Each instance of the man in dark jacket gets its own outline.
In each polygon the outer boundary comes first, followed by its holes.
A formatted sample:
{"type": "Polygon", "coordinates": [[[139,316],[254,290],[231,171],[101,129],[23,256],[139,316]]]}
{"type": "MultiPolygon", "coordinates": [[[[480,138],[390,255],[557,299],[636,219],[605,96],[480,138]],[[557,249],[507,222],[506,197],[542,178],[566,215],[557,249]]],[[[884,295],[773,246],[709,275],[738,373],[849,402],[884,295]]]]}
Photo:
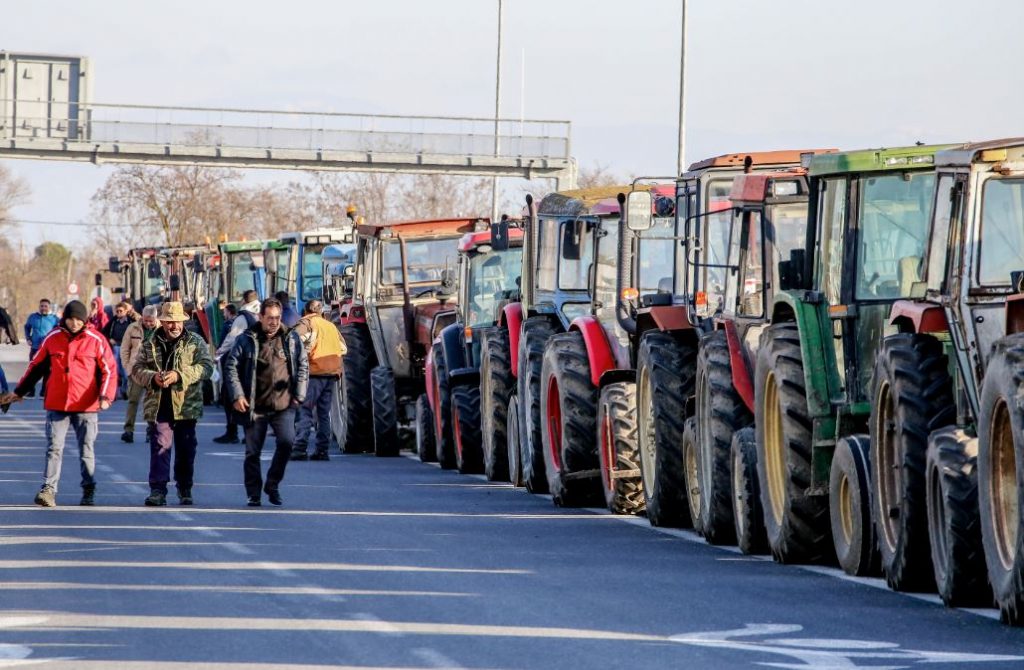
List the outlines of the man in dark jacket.
{"type": "Polygon", "coordinates": [[[282,505],[279,487],[285,473],[295,436],[295,410],[305,400],[308,378],[308,361],[299,335],[281,324],[282,304],[272,297],[261,303],[259,322],[238,336],[225,361],[225,369],[230,397],[238,425],[245,426],[244,480],[249,506],[261,506],[261,488],[272,505],[282,505]],[[276,447],[263,487],[260,459],[268,428],[274,431],[276,447]]]}
{"type": "Polygon", "coordinates": [[[13,319],[5,308],[0,305],[0,345],[5,341],[11,345],[15,345],[19,344],[19,340],[16,327],[13,319]]]}

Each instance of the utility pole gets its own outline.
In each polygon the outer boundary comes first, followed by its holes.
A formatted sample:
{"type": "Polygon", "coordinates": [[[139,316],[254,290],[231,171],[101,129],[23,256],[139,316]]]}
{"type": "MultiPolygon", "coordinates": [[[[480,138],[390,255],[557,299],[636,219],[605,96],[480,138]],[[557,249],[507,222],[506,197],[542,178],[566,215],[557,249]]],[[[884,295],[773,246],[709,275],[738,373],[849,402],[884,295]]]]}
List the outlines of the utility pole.
{"type": "Polygon", "coordinates": [[[685,155],[685,71],[686,37],[687,0],[681,0],[681,42],[680,65],[679,104],[678,139],[677,175],[682,175],[686,168],[685,155]]]}
{"type": "MultiPolygon", "coordinates": [[[[496,91],[495,95],[494,150],[495,158],[500,154],[500,122],[501,74],[502,50],[503,0],[498,0],[497,35],[496,91]]],[[[492,207],[491,220],[496,221],[500,218],[498,200],[499,187],[498,186],[499,178],[495,175],[492,182],[492,207]]]]}

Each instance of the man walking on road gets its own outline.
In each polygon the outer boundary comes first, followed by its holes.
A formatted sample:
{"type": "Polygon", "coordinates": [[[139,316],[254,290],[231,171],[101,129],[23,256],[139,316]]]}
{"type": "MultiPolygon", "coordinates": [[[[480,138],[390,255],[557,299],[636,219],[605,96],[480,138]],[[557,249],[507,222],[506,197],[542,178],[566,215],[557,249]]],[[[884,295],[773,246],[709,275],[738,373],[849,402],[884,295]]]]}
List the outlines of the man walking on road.
{"type": "Polygon", "coordinates": [[[305,399],[308,376],[308,361],[301,341],[297,333],[286,328],[281,324],[282,306],[278,300],[272,298],[263,301],[260,311],[260,322],[239,336],[226,359],[225,370],[229,387],[229,393],[238,423],[245,426],[244,480],[249,506],[261,506],[261,488],[272,505],[282,505],[279,486],[284,476],[294,440],[295,424],[295,410],[305,399]],[[268,428],[273,430],[276,441],[276,448],[263,486],[260,459],[268,428]]]}
{"type": "MultiPolygon", "coordinates": [[[[30,315],[24,325],[25,338],[30,347],[29,361],[33,360],[40,348],[44,339],[58,324],[58,317],[52,313],[51,303],[48,299],[44,298],[39,301],[38,311],[30,315]]],[[[32,398],[35,394],[35,389],[33,385],[24,396],[32,398]]],[[[42,378],[43,385],[41,393],[45,394],[46,378],[45,373],[42,378]]]]}
{"type": "Polygon", "coordinates": [[[342,373],[342,357],[348,351],[336,326],[322,317],[322,303],[316,299],[305,303],[303,317],[295,329],[303,343],[307,354],[309,366],[309,382],[305,400],[299,409],[298,433],[291,456],[291,460],[329,460],[328,452],[332,435],[331,410],[338,381],[342,373]],[[308,437],[315,421],[316,425],[316,439],[315,450],[311,456],[307,456],[308,437]]]}
{"type": "Polygon", "coordinates": [[[47,411],[45,430],[48,443],[44,484],[35,498],[35,504],[46,507],[54,507],[59,483],[64,445],[68,427],[74,428],[78,444],[82,493],[80,505],[93,506],[96,487],[94,445],[98,430],[98,411],[108,409],[113,401],[117,386],[116,365],[107,341],[98,333],[86,326],[88,315],[87,307],[79,301],[71,301],[66,306],[59,327],[44,338],[15,391],[0,398],[0,405],[21,401],[44,375],[50,374],[45,388],[44,407],[47,411]]]}
{"type": "Polygon", "coordinates": [[[127,390],[127,408],[121,440],[127,443],[134,443],[134,430],[139,404],[146,389],[131,379],[131,373],[145,342],[153,336],[160,324],[158,319],[159,309],[156,305],[147,305],[143,310],[141,320],[130,324],[124,334],[120,351],[120,359],[122,367],[129,376],[127,390]]]}
{"type": "Polygon", "coordinates": [[[188,318],[180,302],[165,302],[159,314],[160,329],[144,342],[132,370],[133,381],[146,389],[144,416],[150,427],[150,460],[149,481],[151,492],[144,502],[146,506],[166,506],[167,487],[170,477],[171,448],[175,450],[174,473],[180,504],[193,505],[192,492],[197,441],[196,422],[202,416],[203,400],[202,383],[212,375],[213,362],[205,341],[199,336],[184,329],[184,323],[188,318]]]}
{"type": "MultiPolygon", "coordinates": [[[[237,425],[231,403],[224,363],[238,336],[256,324],[260,310],[257,291],[249,289],[242,294],[244,303],[231,322],[229,328],[222,338],[221,344],[216,351],[216,359],[221,368],[222,385],[221,390],[221,400],[225,410],[226,427],[224,434],[213,438],[213,442],[220,444],[235,444],[239,442],[237,425]]],[[[225,321],[231,310],[225,309],[225,321]]]]}

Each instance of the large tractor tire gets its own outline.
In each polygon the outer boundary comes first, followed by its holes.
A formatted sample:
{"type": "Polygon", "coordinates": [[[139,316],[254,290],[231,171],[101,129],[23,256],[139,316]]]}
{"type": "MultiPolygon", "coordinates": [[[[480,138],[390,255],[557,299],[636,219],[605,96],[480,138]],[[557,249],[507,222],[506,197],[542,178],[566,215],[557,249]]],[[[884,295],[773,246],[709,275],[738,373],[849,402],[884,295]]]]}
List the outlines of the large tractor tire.
{"type": "Polygon", "coordinates": [[[639,467],[638,438],[636,420],[636,396],[635,383],[621,382],[608,385],[600,392],[597,419],[598,428],[599,462],[606,507],[614,514],[638,514],[644,512],[644,499],[639,467]]]}
{"type": "Polygon", "coordinates": [[[521,412],[517,395],[514,390],[509,399],[507,410],[507,426],[506,447],[509,470],[509,480],[513,487],[524,487],[525,483],[522,474],[522,463],[520,429],[520,422],[521,412]]]}
{"type": "Polygon", "coordinates": [[[858,576],[877,576],[880,572],[880,558],[871,517],[869,445],[869,437],[865,435],[854,435],[839,440],[835,448],[830,472],[829,493],[830,520],[835,551],[839,564],[847,574],[858,576]]]}
{"type": "Polygon", "coordinates": [[[399,452],[397,410],[398,410],[393,371],[387,366],[377,366],[370,373],[373,414],[374,454],[379,457],[390,457],[397,456],[399,452]]]}
{"type": "Polygon", "coordinates": [[[733,517],[738,548],[746,555],[760,555],[768,552],[767,538],[764,525],[764,518],[757,473],[757,452],[755,431],[751,425],[738,431],[733,436],[731,442],[731,467],[733,502],[733,517]]]}
{"type": "Polygon", "coordinates": [[[339,330],[346,344],[347,352],[343,358],[344,378],[342,403],[346,419],[346,429],[343,441],[338,440],[343,453],[365,453],[373,450],[372,400],[371,395],[370,372],[377,364],[377,358],[368,329],[365,324],[353,323],[340,326],[339,330]]]}
{"type": "Polygon", "coordinates": [[[481,441],[480,386],[458,386],[451,391],[452,418],[457,468],[461,474],[477,474],[483,472],[483,455],[481,441]]]}
{"type": "Polygon", "coordinates": [[[421,462],[437,462],[433,412],[430,407],[426,394],[422,394],[417,398],[416,407],[415,433],[416,439],[416,450],[421,462]]]}
{"type": "Polygon", "coordinates": [[[598,498],[600,473],[595,439],[597,434],[597,408],[598,392],[591,379],[589,359],[582,334],[577,331],[553,335],[546,345],[542,366],[541,403],[544,420],[542,435],[543,452],[549,491],[555,504],[559,506],[578,506],[598,498]]]}
{"type": "Polygon", "coordinates": [[[997,341],[987,369],[982,387],[978,427],[979,439],[978,461],[979,495],[983,543],[989,580],[1003,622],[1015,626],[1024,626],[1024,405],[1019,401],[1024,395],[1024,334],[1015,334],[997,341]]]}
{"type": "Polygon", "coordinates": [[[330,411],[330,416],[332,436],[332,447],[336,446],[340,450],[346,442],[348,431],[348,416],[346,408],[346,401],[345,380],[342,376],[337,381],[333,396],[330,411]]]}
{"type": "Polygon", "coordinates": [[[882,570],[890,587],[899,591],[932,591],[935,587],[928,534],[925,469],[928,435],[933,430],[954,423],[956,418],[947,358],[939,341],[929,335],[897,334],[885,339],[875,361],[870,427],[872,479],[872,512],[882,560],[882,570]]]}
{"type": "Polygon", "coordinates": [[[951,607],[991,607],[993,598],[987,575],[978,502],[978,475],[977,470],[978,440],[969,436],[961,429],[949,427],[934,431],[929,437],[926,464],[926,500],[932,563],[938,592],[944,603],[951,607]]]}
{"type": "Polygon", "coordinates": [[[452,418],[450,387],[446,364],[441,344],[433,344],[432,357],[434,369],[434,394],[436,407],[435,416],[435,435],[436,457],[442,469],[453,469],[457,466],[452,418]]]}
{"type": "Polygon", "coordinates": [[[716,330],[701,340],[697,362],[696,403],[697,429],[697,441],[700,449],[701,525],[705,539],[712,544],[732,544],[736,542],[732,503],[731,476],[731,455],[732,437],[739,430],[754,423],[752,415],[733,386],[731,358],[725,330],[716,330]]]}
{"type": "Polygon", "coordinates": [[[701,464],[701,455],[697,437],[697,417],[691,417],[685,420],[681,446],[682,453],[683,479],[690,517],[690,523],[693,530],[698,533],[703,534],[702,522],[703,518],[701,511],[703,504],[700,480],[701,464]]]}
{"type": "Polygon", "coordinates": [[[548,481],[545,471],[542,438],[541,383],[541,370],[546,342],[557,332],[546,317],[530,317],[523,323],[518,354],[517,394],[519,405],[519,423],[521,471],[525,487],[531,493],[548,493],[548,481]]]}
{"type": "Polygon", "coordinates": [[[827,496],[806,494],[812,479],[811,448],[811,420],[809,416],[799,332],[795,323],[785,322],[770,325],[763,334],[757,358],[755,377],[755,420],[758,476],[769,548],[774,559],[782,563],[820,563],[833,561],[834,555],[827,496]]]}
{"type": "Polygon", "coordinates": [[[685,489],[682,446],[682,438],[686,398],[694,393],[696,352],[693,346],[680,342],[669,334],[653,331],[643,335],[638,355],[637,374],[637,404],[640,462],[647,517],[653,526],[691,527],[692,521],[685,489]]]}
{"type": "Polygon", "coordinates": [[[508,425],[510,418],[508,411],[509,401],[515,386],[515,379],[512,374],[509,334],[505,327],[487,329],[483,334],[481,344],[481,378],[480,385],[481,405],[480,409],[484,473],[489,481],[509,481],[508,425]]]}

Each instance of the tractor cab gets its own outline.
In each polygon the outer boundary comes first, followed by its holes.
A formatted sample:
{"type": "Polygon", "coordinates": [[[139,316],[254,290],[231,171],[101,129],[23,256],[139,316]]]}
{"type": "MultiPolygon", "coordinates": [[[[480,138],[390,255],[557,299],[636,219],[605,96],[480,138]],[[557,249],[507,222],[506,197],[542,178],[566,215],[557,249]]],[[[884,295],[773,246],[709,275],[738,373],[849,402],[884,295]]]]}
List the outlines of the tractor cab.
{"type": "Polygon", "coordinates": [[[326,247],[337,244],[351,244],[353,240],[353,229],[348,227],[282,234],[277,241],[283,246],[264,249],[264,264],[267,275],[267,294],[272,295],[284,290],[295,303],[295,307],[300,314],[306,301],[313,300],[324,301],[324,266],[323,253],[326,247]]]}
{"type": "Polygon", "coordinates": [[[459,242],[458,289],[457,313],[459,322],[465,331],[465,339],[470,348],[468,360],[479,366],[479,330],[496,324],[505,305],[519,299],[524,235],[522,227],[510,227],[507,221],[502,223],[506,232],[504,241],[500,243],[494,240],[491,229],[465,234],[459,242]]]}

